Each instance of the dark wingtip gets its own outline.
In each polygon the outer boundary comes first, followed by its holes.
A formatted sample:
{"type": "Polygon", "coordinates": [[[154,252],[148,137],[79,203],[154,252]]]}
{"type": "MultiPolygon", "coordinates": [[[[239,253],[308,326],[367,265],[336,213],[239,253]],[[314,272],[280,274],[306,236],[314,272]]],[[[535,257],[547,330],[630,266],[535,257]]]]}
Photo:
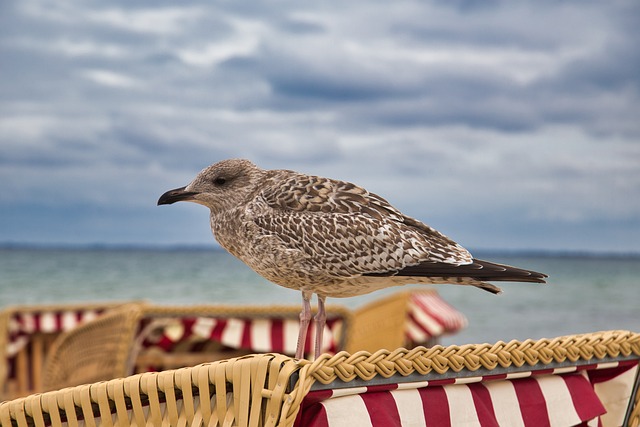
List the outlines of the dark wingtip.
{"type": "Polygon", "coordinates": [[[466,277],[483,282],[489,282],[493,281],[506,282],[546,283],[547,275],[542,273],[501,264],[475,259],[472,263],[459,265],[433,262],[426,262],[416,265],[406,267],[398,271],[393,271],[376,274],[369,273],[368,276],[389,276],[393,275],[423,277],[441,277],[445,278],[466,277]]]}
{"type": "Polygon", "coordinates": [[[546,284],[547,275],[543,273],[502,264],[495,263],[482,260],[474,259],[474,264],[479,265],[483,274],[478,276],[484,280],[493,281],[505,281],[522,282],[546,284]]]}

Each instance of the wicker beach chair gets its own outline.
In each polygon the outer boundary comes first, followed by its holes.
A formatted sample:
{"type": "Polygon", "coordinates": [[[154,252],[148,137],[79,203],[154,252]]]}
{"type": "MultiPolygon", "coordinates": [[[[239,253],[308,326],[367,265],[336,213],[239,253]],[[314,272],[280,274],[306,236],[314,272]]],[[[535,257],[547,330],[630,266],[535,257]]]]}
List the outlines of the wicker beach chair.
{"type": "Polygon", "coordinates": [[[358,309],[354,310],[344,349],[350,352],[354,352],[364,350],[372,352],[382,348],[391,349],[400,347],[411,348],[422,345],[427,346],[438,344],[441,336],[454,333],[466,327],[468,322],[465,316],[443,300],[435,289],[424,288],[399,291],[383,298],[374,301],[358,309]]]}
{"type": "Polygon", "coordinates": [[[428,426],[445,424],[484,425],[639,425],[638,365],[640,360],[640,334],[624,331],[610,331],[532,341],[426,348],[404,349],[324,355],[314,362],[299,361],[277,354],[253,355],[158,373],[150,373],[54,391],[0,403],[0,422],[2,426],[152,425],[263,426],[344,426],[377,425],[396,426],[414,423],[428,426]]]}
{"type": "Polygon", "coordinates": [[[42,387],[44,391],[124,377],[131,374],[135,356],[134,350],[141,317],[143,312],[143,304],[132,303],[115,308],[93,320],[62,334],[53,344],[47,357],[43,371],[42,387]]]}
{"type": "MultiPolygon", "coordinates": [[[[143,315],[145,324],[164,321],[164,325],[142,341],[137,360],[136,372],[170,369],[260,352],[293,355],[296,347],[299,324],[299,308],[295,306],[209,306],[177,307],[145,306],[143,315]]],[[[467,325],[465,316],[443,301],[435,290],[423,290],[400,291],[354,311],[336,305],[328,305],[327,310],[327,321],[322,352],[332,354],[344,350],[351,352],[363,350],[374,351],[381,348],[414,347],[418,345],[431,345],[443,334],[454,333],[467,325]]],[[[313,325],[308,332],[307,354],[311,353],[313,325]]]]}
{"type": "Polygon", "coordinates": [[[95,303],[19,306],[7,307],[0,311],[0,373],[0,400],[11,399],[37,392],[42,390],[42,375],[46,356],[50,351],[54,341],[63,333],[94,319],[101,314],[125,304],[123,301],[112,303],[95,303]]]}
{"type": "MultiPolygon", "coordinates": [[[[155,325],[144,338],[140,339],[135,366],[135,372],[157,371],[195,365],[199,363],[215,361],[257,353],[275,353],[291,355],[295,353],[299,323],[299,307],[291,306],[200,305],[202,306],[147,306],[143,308],[142,324],[143,328],[155,325]]],[[[344,307],[329,305],[327,309],[327,325],[325,329],[324,351],[334,353],[345,348],[345,331],[349,329],[353,314],[344,307]]],[[[310,353],[312,339],[307,339],[307,349],[310,353]]],[[[309,336],[313,333],[310,327],[309,336]]]]}

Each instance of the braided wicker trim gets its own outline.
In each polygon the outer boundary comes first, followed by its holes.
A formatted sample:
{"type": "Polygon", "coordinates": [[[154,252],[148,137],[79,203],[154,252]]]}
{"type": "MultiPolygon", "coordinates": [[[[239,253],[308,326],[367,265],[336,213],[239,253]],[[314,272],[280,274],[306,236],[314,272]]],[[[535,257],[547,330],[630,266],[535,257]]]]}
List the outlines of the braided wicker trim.
{"type": "MultiPolygon", "coordinates": [[[[338,380],[348,382],[357,379],[369,381],[378,375],[387,378],[397,374],[406,376],[416,372],[422,375],[431,373],[444,374],[451,371],[458,373],[465,369],[472,372],[482,368],[489,369],[545,365],[553,363],[591,361],[624,356],[640,356],[640,334],[627,331],[607,331],[580,335],[574,335],[549,339],[502,342],[478,345],[419,347],[409,350],[401,348],[393,351],[381,350],[374,353],[364,352],[349,353],[341,352],[333,356],[323,355],[313,362],[300,361],[299,379],[284,405],[280,425],[287,426],[292,425],[299,410],[302,401],[316,381],[325,384],[338,380]]],[[[638,425],[640,421],[640,392],[637,391],[630,425],[638,425]]]]}

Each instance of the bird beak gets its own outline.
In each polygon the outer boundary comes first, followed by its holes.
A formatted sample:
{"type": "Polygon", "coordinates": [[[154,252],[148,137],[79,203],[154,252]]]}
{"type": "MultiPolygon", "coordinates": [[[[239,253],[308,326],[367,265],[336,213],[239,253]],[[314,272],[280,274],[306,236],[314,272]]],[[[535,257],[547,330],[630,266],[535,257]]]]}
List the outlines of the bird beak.
{"type": "Polygon", "coordinates": [[[200,193],[185,191],[185,187],[181,187],[176,189],[170,190],[164,193],[159,199],[157,203],[158,207],[160,205],[172,204],[179,201],[188,201],[193,200],[193,196],[194,196],[200,193]]]}

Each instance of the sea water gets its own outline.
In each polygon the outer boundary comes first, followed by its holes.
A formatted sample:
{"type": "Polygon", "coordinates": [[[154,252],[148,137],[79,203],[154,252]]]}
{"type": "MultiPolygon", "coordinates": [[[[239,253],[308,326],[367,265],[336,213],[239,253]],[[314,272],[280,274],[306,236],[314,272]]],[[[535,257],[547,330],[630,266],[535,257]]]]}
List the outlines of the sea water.
{"type": "MultiPolygon", "coordinates": [[[[259,276],[239,261],[224,251],[211,248],[199,249],[163,249],[47,248],[0,248],[0,308],[12,305],[52,304],[109,301],[144,300],[158,304],[179,305],[202,304],[248,304],[259,305],[282,304],[300,305],[300,293],[274,285],[259,276]]],[[[472,287],[447,285],[437,286],[440,295],[469,318],[469,326],[457,334],[442,338],[443,345],[518,340],[617,329],[625,329],[640,332],[640,256],[610,256],[543,254],[525,255],[474,252],[475,257],[539,271],[549,275],[549,284],[503,283],[503,294],[493,295],[472,287]]],[[[353,309],[400,289],[391,288],[362,296],[344,299],[329,299],[328,303],[342,305],[353,309]]]]}

